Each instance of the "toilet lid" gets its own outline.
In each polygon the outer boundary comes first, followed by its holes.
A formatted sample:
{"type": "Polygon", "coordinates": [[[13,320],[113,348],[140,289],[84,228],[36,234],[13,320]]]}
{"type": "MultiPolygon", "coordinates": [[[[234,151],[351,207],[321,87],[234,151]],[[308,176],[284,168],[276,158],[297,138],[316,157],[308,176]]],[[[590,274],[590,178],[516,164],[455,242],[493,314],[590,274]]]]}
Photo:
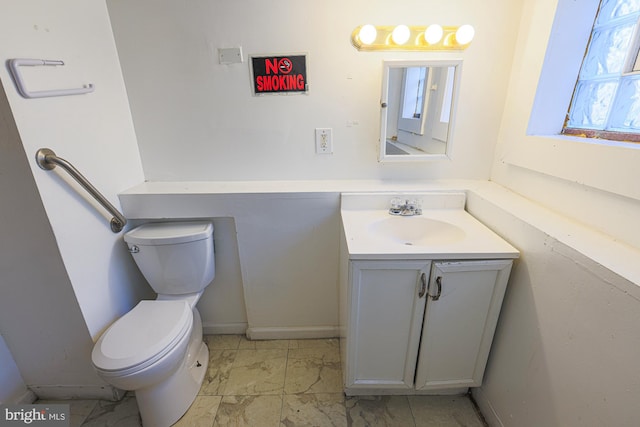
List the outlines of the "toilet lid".
{"type": "Polygon", "coordinates": [[[189,331],[193,318],[192,310],[186,301],[145,301],[141,302],[130,311],[111,325],[99,339],[93,349],[92,358],[94,365],[99,369],[105,371],[120,371],[138,367],[142,369],[159,359],[172,349],[181,338],[189,331]]]}
{"type": "Polygon", "coordinates": [[[190,222],[149,223],[147,223],[133,229],[124,234],[124,241],[131,244],[146,245],[166,245],[184,243],[207,239],[212,236],[213,230],[213,226],[212,222],[198,221],[190,222]]]}

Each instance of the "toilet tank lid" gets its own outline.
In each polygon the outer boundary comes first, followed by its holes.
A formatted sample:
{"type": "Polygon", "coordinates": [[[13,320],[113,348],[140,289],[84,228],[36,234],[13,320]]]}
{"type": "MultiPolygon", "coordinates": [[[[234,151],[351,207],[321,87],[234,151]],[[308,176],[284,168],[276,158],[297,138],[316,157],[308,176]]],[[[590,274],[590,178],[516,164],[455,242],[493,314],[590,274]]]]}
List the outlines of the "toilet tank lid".
{"type": "Polygon", "coordinates": [[[125,233],[124,238],[125,242],[133,244],[146,245],[163,245],[185,243],[209,238],[213,233],[213,223],[205,221],[193,221],[191,222],[180,222],[150,223],[144,224],[125,233]]]}

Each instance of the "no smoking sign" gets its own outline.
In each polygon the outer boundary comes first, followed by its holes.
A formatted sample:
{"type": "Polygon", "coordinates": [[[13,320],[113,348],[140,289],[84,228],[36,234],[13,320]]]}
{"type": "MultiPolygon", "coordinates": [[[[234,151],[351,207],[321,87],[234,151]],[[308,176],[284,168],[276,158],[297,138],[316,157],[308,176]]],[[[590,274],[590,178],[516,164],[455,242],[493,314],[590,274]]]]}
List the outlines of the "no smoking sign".
{"type": "Polygon", "coordinates": [[[308,87],[306,61],[306,55],[283,55],[279,56],[252,56],[251,61],[254,95],[269,94],[296,93],[307,93],[308,87]]]}

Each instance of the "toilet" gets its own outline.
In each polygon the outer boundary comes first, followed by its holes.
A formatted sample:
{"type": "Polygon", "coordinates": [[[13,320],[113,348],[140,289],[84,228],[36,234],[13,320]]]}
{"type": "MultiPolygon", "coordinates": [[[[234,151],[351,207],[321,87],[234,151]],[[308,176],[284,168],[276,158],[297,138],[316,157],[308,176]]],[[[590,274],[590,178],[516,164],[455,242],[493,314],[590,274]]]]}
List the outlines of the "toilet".
{"type": "Polygon", "coordinates": [[[99,376],[108,383],[120,389],[134,391],[144,427],[163,427],[172,425],[186,412],[198,393],[208,366],[208,350],[203,341],[201,317],[195,306],[205,289],[211,282],[215,275],[213,236],[213,223],[204,221],[192,222],[150,223],[142,225],[126,233],[124,239],[138,267],[157,294],[156,300],[142,300],[130,311],[116,321],[100,336],[92,351],[92,362],[99,376]]]}

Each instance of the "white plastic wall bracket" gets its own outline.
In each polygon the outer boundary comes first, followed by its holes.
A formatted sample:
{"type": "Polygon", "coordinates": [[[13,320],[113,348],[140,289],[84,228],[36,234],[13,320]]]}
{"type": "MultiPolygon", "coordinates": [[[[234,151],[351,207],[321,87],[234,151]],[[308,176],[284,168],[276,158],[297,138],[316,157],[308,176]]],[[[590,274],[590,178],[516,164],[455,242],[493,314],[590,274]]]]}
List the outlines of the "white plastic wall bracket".
{"type": "Polygon", "coordinates": [[[9,67],[19,93],[25,98],[37,98],[61,96],[84,94],[92,92],[96,89],[92,83],[79,88],[71,89],[63,89],[36,91],[29,91],[27,89],[19,69],[22,66],[49,66],[64,65],[64,61],[57,60],[27,59],[21,58],[9,59],[9,67]]]}

